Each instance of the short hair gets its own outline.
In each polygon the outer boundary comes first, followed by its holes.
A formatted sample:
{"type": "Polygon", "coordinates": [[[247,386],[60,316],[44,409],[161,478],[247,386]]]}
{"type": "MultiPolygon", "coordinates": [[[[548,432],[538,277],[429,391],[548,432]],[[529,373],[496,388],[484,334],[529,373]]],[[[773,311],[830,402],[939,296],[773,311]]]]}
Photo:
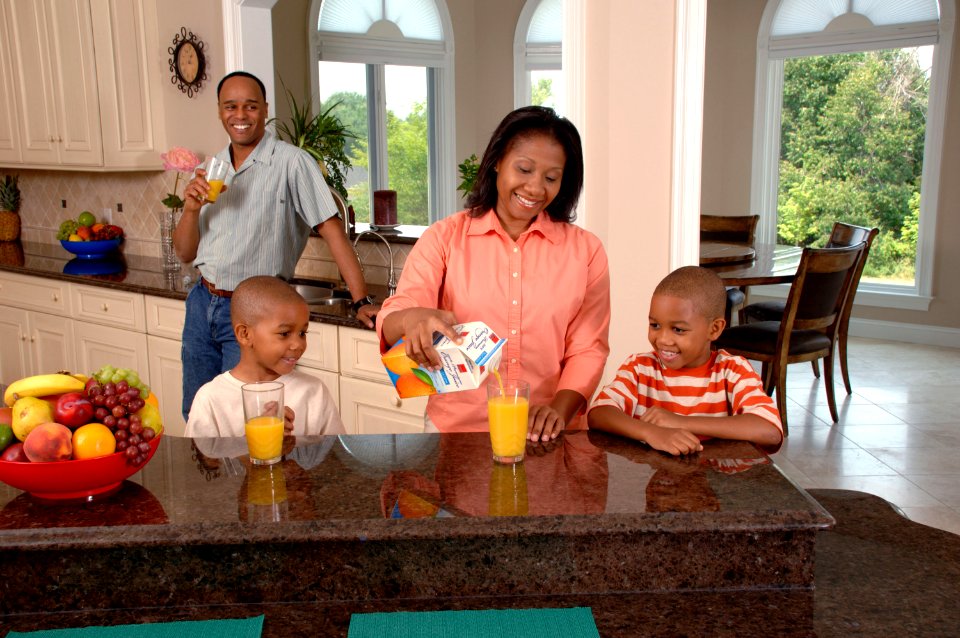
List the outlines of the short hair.
{"type": "Polygon", "coordinates": [[[481,161],[473,188],[466,199],[466,206],[471,216],[480,216],[496,206],[498,196],[496,166],[516,140],[539,135],[550,137],[563,147],[566,159],[558,194],[548,206],[546,211],[551,218],[560,222],[571,222],[576,218],[575,209],[583,187],[584,164],[581,140],[576,128],[568,119],[558,116],[552,108],[537,106],[528,106],[514,110],[503,119],[492,135],[481,161]]]}
{"type": "Polygon", "coordinates": [[[726,288],[721,278],[712,270],[697,266],[687,266],[676,269],[666,276],[658,285],[653,294],[675,297],[691,301],[697,313],[709,320],[725,317],[726,301],[726,288]]]}
{"type": "Polygon", "coordinates": [[[287,304],[300,304],[307,305],[303,297],[293,288],[283,280],[277,277],[269,276],[255,276],[244,280],[236,287],[231,298],[231,322],[234,327],[240,324],[251,326],[255,325],[272,312],[278,305],[287,304]]]}
{"type": "Polygon", "coordinates": [[[219,102],[222,87],[227,80],[234,77],[242,77],[254,80],[259,87],[265,104],[267,102],[265,85],[263,83],[259,78],[249,72],[241,71],[234,71],[224,76],[217,85],[217,101],[219,102]]]}

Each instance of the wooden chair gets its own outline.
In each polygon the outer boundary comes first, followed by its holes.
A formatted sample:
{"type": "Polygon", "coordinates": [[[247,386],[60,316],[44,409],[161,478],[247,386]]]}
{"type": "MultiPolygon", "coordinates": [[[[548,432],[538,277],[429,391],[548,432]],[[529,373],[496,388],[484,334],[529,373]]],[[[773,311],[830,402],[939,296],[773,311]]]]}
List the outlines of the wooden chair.
{"type": "MultiPolygon", "coordinates": [[[[708,215],[700,215],[700,240],[747,245],[754,248],[756,230],[760,215],[738,216],[708,215]]],[[[741,310],[747,304],[747,286],[741,287],[727,287],[727,294],[726,318],[729,324],[734,310],[738,310],[738,323],[744,323],[746,319],[741,310]]]]}
{"type": "MultiPolygon", "coordinates": [[[[851,292],[844,304],[838,336],[839,362],[847,395],[852,393],[847,360],[847,345],[850,319],[856,291],[869,254],[869,250],[878,232],[878,228],[868,228],[836,221],[826,247],[830,248],[854,246],[865,241],[866,246],[855,272],[851,292]]],[[[754,321],[779,321],[784,311],[785,301],[777,300],[745,305],[742,311],[742,315],[748,323],[754,321]]],[[[811,362],[816,377],[820,377],[819,363],[815,360],[811,362]]]]}
{"type": "Polygon", "coordinates": [[[776,398],[785,436],[788,432],[786,409],[786,384],[787,366],[791,363],[812,361],[823,358],[829,409],[834,422],[838,421],[833,384],[833,358],[845,302],[866,243],[848,248],[804,249],[797,273],[785,304],[784,313],[780,321],[760,321],[727,328],[716,342],[716,347],[762,363],[761,374],[765,391],[770,395],[776,389],[776,398]]]}

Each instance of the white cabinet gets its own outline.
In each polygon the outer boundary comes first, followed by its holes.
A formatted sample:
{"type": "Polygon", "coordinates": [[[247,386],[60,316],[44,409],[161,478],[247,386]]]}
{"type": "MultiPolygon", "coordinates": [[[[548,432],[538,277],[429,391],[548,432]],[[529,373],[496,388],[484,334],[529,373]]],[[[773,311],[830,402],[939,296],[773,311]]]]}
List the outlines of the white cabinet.
{"type": "Polygon", "coordinates": [[[14,90],[18,98],[18,107],[22,161],[27,164],[98,166],[102,164],[102,151],[92,19],[89,0],[4,0],[13,48],[13,68],[14,90]]]}
{"type": "Polygon", "coordinates": [[[158,398],[162,421],[166,433],[175,436],[184,436],[186,425],[182,415],[182,382],[181,341],[148,335],[147,344],[149,367],[149,383],[152,391],[158,398]]]}
{"type": "MultiPolygon", "coordinates": [[[[141,376],[149,369],[146,334],[105,326],[76,321],[74,325],[75,346],[77,350],[79,367],[85,373],[94,372],[106,365],[136,370],[141,376]]],[[[153,384],[148,379],[148,384],[153,384]]]]}
{"type": "Polygon", "coordinates": [[[98,287],[73,284],[71,288],[71,302],[75,319],[99,323],[104,325],[132,330],[145,333],[146,327],[144,297],[138,294],[98,287]]]}
{"type": "Polygon", "coordinates": [[[339,397],[338,352],[338,330],[336,326],[317,322],[310,322],[307,337],[307,348],[299,360],[297,368],[301,371],[320,379],[331,393],[339,411],[340,405],[339,397]]]}
{"type": "Polygon", "coordinates": [[[11,46],[10,28],[5,8],[0,4],[0,162],[19,164],[22,160],[19,141],[19,121],[16,108],[16,96],[14,88],[13,53],[11,46]]]}
{"type": "Polygon", "coordinates": [[[4,35],[0,57],[0,89],[9,84],[10,95],[15,97],[15,113],[0,115],[0,160],[5,164],[83,169],[159,169],[159,151],[165,143],[162,112],[161,78],[151,53],[157,49],[157,22],[153,0],[0,0],[0,35],[4,35]],[[13,136],[6,130],[13,125],[13,136]]]}
{"type": "Polygon", "coordinates": [[[422,433],[424,429],[423,422],[427,397],[401,399],[390,382],[380,358],[378,337],[375,332],[341,327],[339,331],[340,371],[340,400],[341,416],[348,434],[422,433]]]}
{"type": "Polygon", "coordinates": [[[73,346],[72,321],[66,318],[17,308],[5,308],[0,315],[0,383],[7,385],[23,377],[35,374],[50,373],[62,370],[76,372],[76,354],[73,346]]]}

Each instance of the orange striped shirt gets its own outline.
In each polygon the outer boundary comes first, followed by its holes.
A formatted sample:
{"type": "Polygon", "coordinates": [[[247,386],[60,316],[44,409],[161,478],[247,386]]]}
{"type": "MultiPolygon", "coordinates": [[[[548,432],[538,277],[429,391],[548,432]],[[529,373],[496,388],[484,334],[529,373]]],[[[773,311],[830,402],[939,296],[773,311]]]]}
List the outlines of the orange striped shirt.
{"type": "Polygon", "coordinates": [[[687,416],[730,416],[742,414],[754,414],[771,422],[783,433],[779,413],[772,399],[763,390],[759,376],[746,359],[720,350],[712,353],[710,359],[703,366],[673,370],[664,368],[654,352],[631,355],[619,368],[613,381],[600,392],[592,406],[614,406],[633,418],[639,418],[648,408],[657,406],[676,414],[687,416]]]}

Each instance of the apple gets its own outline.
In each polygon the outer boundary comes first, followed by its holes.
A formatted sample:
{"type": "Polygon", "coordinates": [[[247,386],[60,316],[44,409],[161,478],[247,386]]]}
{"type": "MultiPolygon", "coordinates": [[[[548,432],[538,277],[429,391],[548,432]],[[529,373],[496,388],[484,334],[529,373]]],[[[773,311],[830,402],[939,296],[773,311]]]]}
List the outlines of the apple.
{"type": "Polygon", "coordinates": [[[80,392],[70,392],[59,396],[54,407],[54,420],[58,423],[65,425],[71,428],[75,428],[90,422],[93,419],[95,410],[93,403],[80,392]]]}
{"type": "Polygon", "coordinates": [[[29,458],[26,455],[23,450],[23,442],[16,442],[7,447],[0,455],[0,461],[13,462],[30,462],[29,458]]]}
{"type": "Polygon", "coordinates": [[[2,407],[0,410],[0,423],[4,423],[12,426],[13,420],[13,412],[12,407],[2,407]]]}

